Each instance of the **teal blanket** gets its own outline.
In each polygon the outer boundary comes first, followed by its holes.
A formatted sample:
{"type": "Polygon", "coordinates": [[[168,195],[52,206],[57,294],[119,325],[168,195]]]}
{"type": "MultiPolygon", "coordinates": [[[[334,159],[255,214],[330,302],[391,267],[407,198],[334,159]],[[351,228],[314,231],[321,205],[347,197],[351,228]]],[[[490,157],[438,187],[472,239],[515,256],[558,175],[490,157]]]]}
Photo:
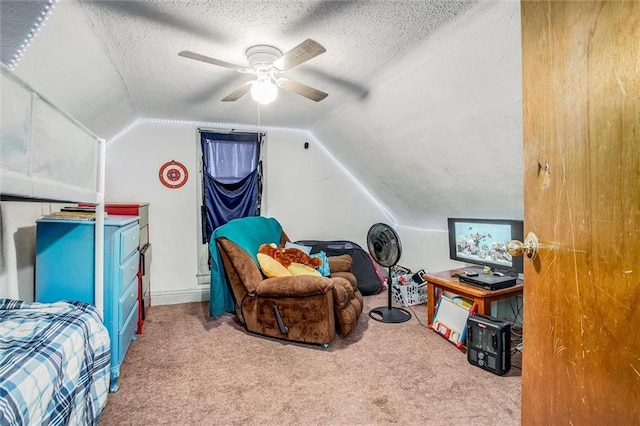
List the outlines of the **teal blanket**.
{"type": "Polygon", "coordinates": [[[210,315],[215,317],[227,312],[234,312],[235,304],[222,263],[215,239],[223,236],[237,245],[251,255],[257,265],[257,252],[260,245],[274,243],[279,245],[282,231],[282,227],[276,219],[259,216],[253,216],[232,220],[214,230],[211,237],[209,247],[211,255],[210,315]]]}

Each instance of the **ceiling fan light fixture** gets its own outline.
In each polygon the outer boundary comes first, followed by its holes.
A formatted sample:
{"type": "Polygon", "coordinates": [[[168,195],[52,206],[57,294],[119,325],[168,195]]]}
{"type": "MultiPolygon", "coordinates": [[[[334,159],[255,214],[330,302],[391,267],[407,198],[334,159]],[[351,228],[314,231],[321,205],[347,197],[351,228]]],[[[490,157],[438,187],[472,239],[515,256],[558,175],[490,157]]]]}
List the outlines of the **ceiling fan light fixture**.
{"type": "Polygon", "coordinates": [[[221,100],[223,102],[229,102],[236,101],[250,91],[254,100],[264,105],[274,101],[277,97],[279,88],[295,93],[313,101],[318,102],[326,98],[329,94],[286,78],[277,78],[279,74],[299,65],[327,51],[324,47],[312,39],[307,39],[284,54],[278,48],[268,45],[255,45],[248,48],[246,54],[249,65],[248,67],[224,61],[187,50],[179,52],[179,56],[253,75],[257,77],[257,80],[247,82],[221,100]]]}
{"type": "Polygon", "coordinates": [[[277,97],[278,93],[278,89],[276,85],[272,83],[268,78],[264,80],[259,80],[253,83],[251,87],[251,94],[253,99],[257,102],[263,105],[269,104],[274,101],[277,97]]]}

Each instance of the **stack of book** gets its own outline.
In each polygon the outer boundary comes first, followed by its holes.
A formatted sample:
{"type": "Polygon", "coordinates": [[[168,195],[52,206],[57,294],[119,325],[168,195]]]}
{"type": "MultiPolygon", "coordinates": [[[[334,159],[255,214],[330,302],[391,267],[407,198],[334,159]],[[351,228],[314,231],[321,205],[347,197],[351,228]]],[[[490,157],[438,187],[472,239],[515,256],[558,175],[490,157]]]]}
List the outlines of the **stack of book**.
{"type": "MultiPolygon", "coordinates": [[[[58,219],[81,220],[94,221],[96,216],[95,211],[95,207],[64,207],[58,212],[53,212],[43,217],[50,219],[58,219]]],[[[103,216],[107,217],[107,212],[105,212],[103,216]]]]}

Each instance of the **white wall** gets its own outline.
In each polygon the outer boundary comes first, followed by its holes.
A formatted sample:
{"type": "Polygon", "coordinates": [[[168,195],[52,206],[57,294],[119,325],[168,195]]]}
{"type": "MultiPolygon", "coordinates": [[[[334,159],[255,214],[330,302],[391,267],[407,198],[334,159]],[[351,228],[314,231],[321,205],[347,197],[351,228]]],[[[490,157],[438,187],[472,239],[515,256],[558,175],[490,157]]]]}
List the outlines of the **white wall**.
{"type": "Polygon", "coordinates": [[[346,172],[324,148],[323,143],[307,132],[293,132],[287,133],[269,132],[267,167],[267,204],[265,214],[278,218],[283,225],[289,237],[293,240],[313,239],[320,240],[351,240],[366,248],[366,237],[368,229],[373,223],[383,221],[389,222],[393,221],[369,195],[361,184],[349,177],[346,172]],[[309,142],[309,149],[303,149],[304,142],[309,142]]]}
{"type": "Polygon", "coordinates": [[[140,125],[120,139],[108,145],[106,155],[106,181],[105,196],[106,202],[149,202],[149,231],[152,248],[151,281],[152,304],[156,295],[160,301],[163,297],[171,297],[176,290],[186,293],[193,293],[193,297],[197,299],[202,291],[194,283],[196,272],[197,207],[194,201],[197,188],[197,177],[195,171],[195,130],[189,127],[140,125]],[[186,184],[178,189],[169,189],[162,185],[159,179],[158,171],[164,163],[172,160],[184,164],[191,174],[186,184]]]}
{"type": "Polygon", "coordinates": [[[10,298],[28,301],[35,301],[35,267],[36,245],[36,221],[44,215],[58,210],[66,204],[58,204],[31,202],[2,201],[0,205],[0,298],[10,298]]]}
{"type": "Polygon", "coordinates": [[[327,147],[387,205],[399,222],[404,252],[402,262],[413,269],[427,266],[432,270],[443,270],[462,264],[448,260],[447,217],[465,217],[522,219],[524,208],[523,183],[520,6],[518,1],[490,1],[453,21],[376,77],[370,84],[369,97],[349,104],[317,122],[311,130],[326,143],[327,147]]]}
{"type": "MultiPolygon", "coordinates": [[[[150,241],[152,245],[151,290],[153,304],[177,303],[208,298],[208,286],[197,284],[198,260],[197,250],[200,243],[199,210],[197,194],[200,189],[200,174],[197,150],[199,125],[221,129],[234,127],[201,123],[167,123],[143,121],[121,137],[108,144],[106,167],[106,202],[150,202],[149,219],[150,241]],[[159,182],[158,172],[162,164],[173,160],[183,163],[190,173],[187,183],[179,189],[168,189],[159,182]]],[[[372,223],[389,220],[388,216],[344,172],[323,149],[320,142],[306,131],[262,128],[267,133],[265,169],[265,196],[262,215],[276,217],[292,240],[310,239],[327,240],[343,239],[353,241],[366,247],[366,234],[372,223]],[[309,142],[309,149],[304,149],[304,142],[309,142]]]]}
{"type": "Polygon", "coordinates": [[[448,237],[448,232],[441,230],[425,230],[399,226],[396,230],[401,240],[403,251],[402,257],[399,263],[403,266],[409,267],[412,271],[417,271],[423,269],[428,272],[434,272],[462,267],[466,264],[455,261],[449,260],[448,237]]]}

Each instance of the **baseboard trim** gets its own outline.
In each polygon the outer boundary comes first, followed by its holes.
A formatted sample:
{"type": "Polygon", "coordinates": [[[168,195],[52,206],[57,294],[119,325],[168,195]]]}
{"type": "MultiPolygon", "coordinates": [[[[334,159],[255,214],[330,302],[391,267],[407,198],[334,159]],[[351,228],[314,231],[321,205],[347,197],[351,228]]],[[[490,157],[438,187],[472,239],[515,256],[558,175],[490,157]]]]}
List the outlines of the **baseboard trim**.
{"type": "Polygon", "coordinates": [[[201,288],[195,289],[175,290],[151,292],[151,305],[153,306],[197,302],[208,301],[210,294],[209,286],[201,288]]]}

